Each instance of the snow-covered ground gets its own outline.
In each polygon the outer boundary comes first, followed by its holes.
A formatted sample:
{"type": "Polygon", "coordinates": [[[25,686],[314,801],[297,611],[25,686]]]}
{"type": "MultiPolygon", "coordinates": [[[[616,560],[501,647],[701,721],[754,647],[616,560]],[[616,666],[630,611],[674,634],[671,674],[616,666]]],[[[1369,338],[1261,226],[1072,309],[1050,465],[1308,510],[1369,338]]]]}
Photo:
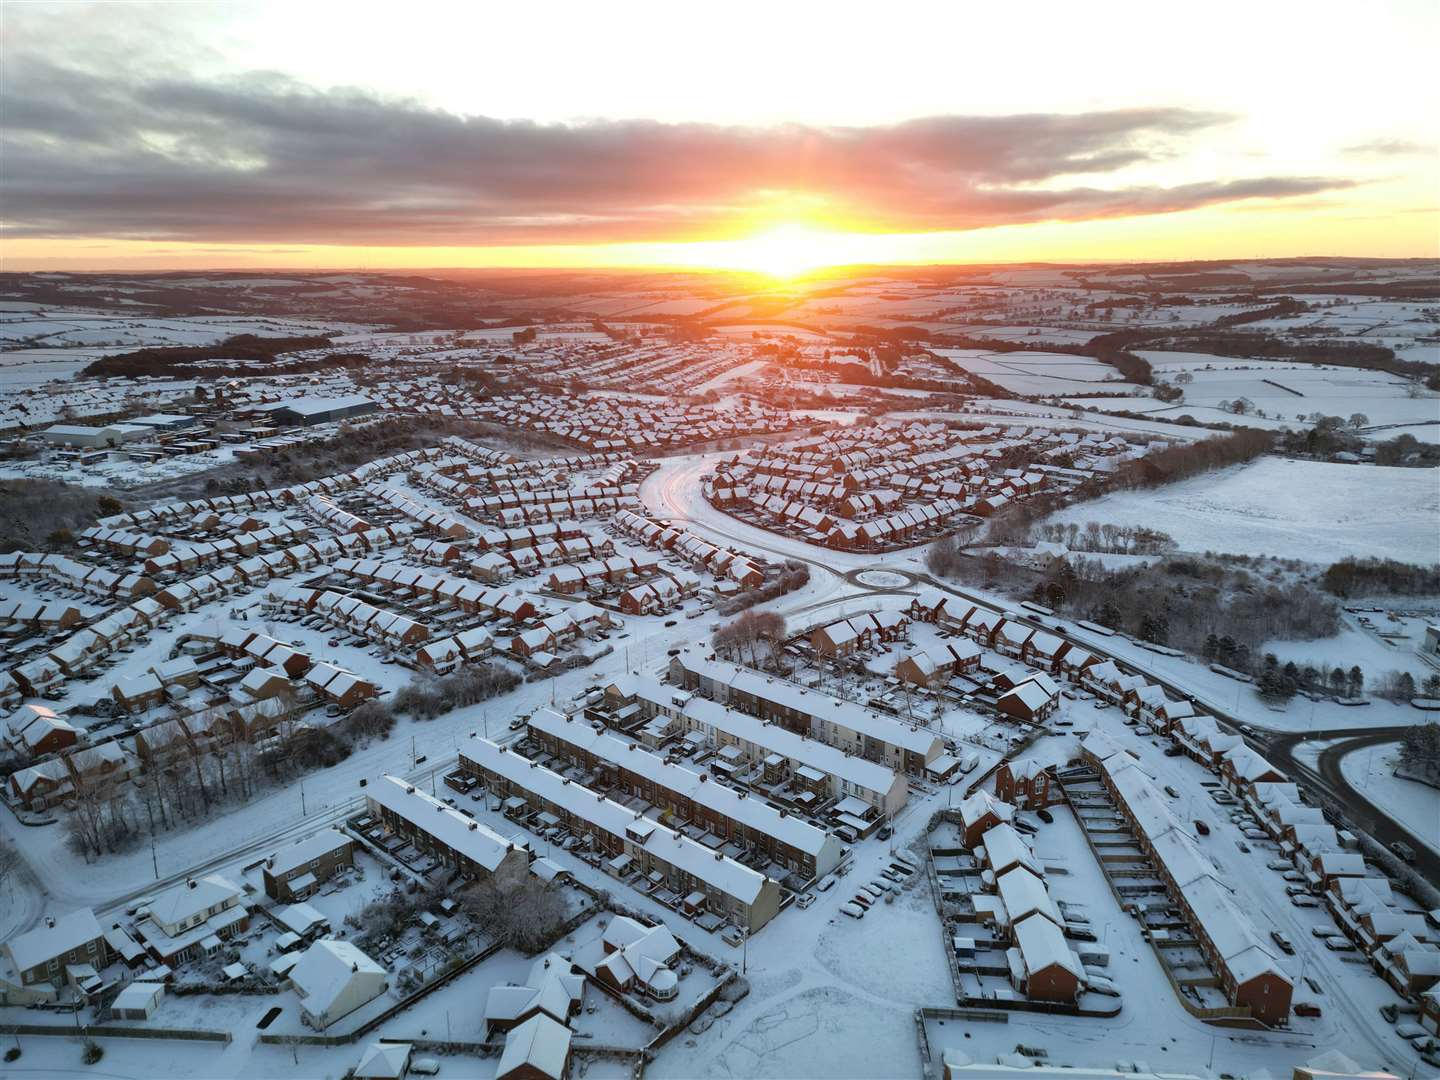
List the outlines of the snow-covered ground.
{"type": "Polygon", "coordinates": [[[1302,642],[1273,641],[1264,643],[1263,652],[1274,652],[1282,663],[1292,661],[1302,668],[1308,664],[1322,670],[1329,670],[1339,666],[1347,670],[1357,664],[1372,683],[1389,671],[1407,671],[1420,683],[1437,672],[1419,656],[1417,649],[1423,646],[1426,626],[1436,620],[1436,616],[1388,619],[1385,615],[1367,615],[1385,633],[1385,637],[1361,624],[1355,614],[1343,613],[1341,631],[1334,637],[1302,642]]]}
{"type": "Polygon", "coordinates": [[[1220,402],[1248,399],[1256,408],[1293,426],[1307,426],[1302,419],[1314,413],[1348,419],[1354,414],[1364,414],[1371,425],[1440,422],[1440,393],[1414,389],[1410,381],[1383,372],[1278,361],[1240,360],[1207,354],[1143,351],[1138,354],[1150,362],[1157,376],[1172,381],[1183,372],[1193,380],[1183,386],[1185,399],[1171,411],[1196,413],[1196,409],[1216,409],[1220,402]]]}
{"type": "Polygon", "coordinates": [[[1440,487],[1435,470],[1360,466],[1265,457],[1249,464],[1199,476],[1161,488],[1108,494],[1097,500],[1062,509],[1047,520],[1082,523],[1094,521],[1150,527],[1172,535],[1182,550],[1277,556],[1327,564],[1349,556],[1372,556],[1428,565],[1440,561],[1440,487]]]}
{"type": "MultiPolygon", "coordinates": [[[[1299,949],[1286,968],[1316,978],[1325,989],[1323,1018],[1295,1021],[1287,1034],[1235,1033],[1205,1026],[1182,1011],[1135,922],[1121,912],[1068,811],[1040,831],[1037,844],[1057,896],[1081,904],[1112,954],[1110,973],[1125,995],[1120,1017],[1105,1022],[1014,1013],[1009,1024],[967,1024],[930,1040],[936,1053],[951,1040],[978,1057],[1039,1045],[1069,1064],[1111,1065],[1122,1057],[1159,1067],[1253,1075],[1262,1067],[1276,1077],[1322,1050],[1338,1047],[1370,1064],[1409,1070],[1415,1063],[1378,1016],[1377,1007],[1394,997],[1373,974],[1318,946],[1310,932],[1330,917],[1288,905],[1278,873],[1264,870],[1267,850],[1239,851],[1236,827],[1211,804],[1200,783],[1209,776],[1187,758],[1166,758],[1155,740],[1124,726],[1119,711],[1066,700],[1062,709],[1079,730],[1101,726],[1131,747],[1149,772],[1180,790],[1186,818],[1204,816],[1213,826],[1205,848],[1263,930],[1282,929],[1299,949]]],[[[614,891],[618,901],[671,921],[676,935],[745,970],[752,993],[704,1032],[681,1034],[647,1068],[658,1077],[915,1075],[921,1068],[914,1010],[953,1003],[940,926],[924,877],[918,876],[893,904],[880,904],[858,923],[837,909],[889,860],[888,845],[871,839],[858,845],[853,871],[807,910],[790,907],[744,948],[733,948],[559,850],[548,854],[566,868],[614,891]]],[[[504,732],[510,719],[546,702],[564,702],[624,669],[655,671],[671,648],[707,639],[713,619],[626,618],[627,637],[597,665],[520,687],[501,698],[423,722],[401,720],[390,739],[360,747],[345,761],[190,828],[160,836],[155,847],[84,863],[65,849],[57,827],[25,828],[3,813],[0,825],[36,870],[37,888],[16,885],[5,913],[11,926],[33,925],[44,904],[55,913],[85,904],[111,911],[163,879],[243,864],[358,809],[361,781],[392,771],[432,785],[470,734],[504,732]]],[[[1337,466],[1290,474],[1290,463],[1266,461],[1197,480],[1220,493],[1221,536],[1239,535],[1275,555],[1282,536],[1316,545],[1314,521],[1339,502],[1353,502],[1343,527],[1369,554],[1399,514],[1412,536],[1437,514],[1432,473],[1337,466]],[[1272,533],[1257,541],[1246,511],[1264,510],[1272,533]],[[1403,485],[1431,477],[1429,502],[1403,485]]],[[[744,550],[811,560],[811,583],[769,605],[797,627],[864,610],[908,605],[907,593],[869,593],[842,576],[854,570],[884,571],[877,588],[924,570],[923,547],[880,556],[825,551],[738,521],[704,503],[698,481],[717,454],[667,458],[640,490],[652,513],[744,550]]],[[[332,1051],[255,1046],[253,1010],[239,1001],[216,1006],[212,1022],[230,1024],[237,1038],[224,1048],[108,1040],[99,1072],[119,1076],[339,1075],[357,1060],[363,1044],[332,1051]]],[[[1072,634],[1194,693],[1199,702],[1275,728],[1400,724],[1425,719],[1416,709],[1379,703],[1361,711],[1298,700],[1279,713],[1262,707],[1251,689],[1186,658],[1159,656],[1119,637],[1092,636],[1072,627],[1072,634]]],[[[510,977],[506,960],[387,1025],[385,1036],[438,1035],[462,1013],[471,1028],[486,978],[510,977]]],[[[78,1072],[79,1047],[67,1039],[30,1039],[25,1042],[24,1074],[66,1076],[78,1072]]],[[[395,685],[405,673],[328,647],[326,634],[279,623],[275,635],[395,685]]],[[[920,841],[928,819],[962,789],[916,790],[895,824],[897,849],[920,841]]],[[[175,620],[142,652],[127,655],[127,667],[167,654],[176,633],[221,621],[230,607],[251,604],[249,596],[175,620]]],[[[1137,517],[1097,516],[1106,499],[1079,508],[1080,518],[1150,525],[1191,543],[1155,516],[1172,489],[1134,495],[1137,517]]],[[[446,1074],[489,1077],[495,1060],[448,1059],[446,1074]]],[[[943,721],[949,734],[973,734],[978,715],[956,709],[943,721]]],[[[1055,736],[1037,743],[1036,753],[1074,754],[1074,736],[1055,736]]],[[[77,685],[75,701],[102,691],[98,682],[77,685]]],[[[916,643],[929,642],[930,627],[915,628],[916,643]]],[[[1196,524],[1207,516],[1198,505],[1187,512],[1196,524]]]]}
{"type": "Polygon", "coordinates": [[[1139,391],[1139,386],[1124,382],[1115,368],[1088,357],[1073,354],[1040,352],[1001,352],[965,349],[938,349],[937,353],[965,369],[1015,393],[1029,395],[1051,395],[1088,394],[1102,389],[1108,392],[1139,391]]]}
{"type": "Polygon", "coordinates": [[[1440,853],[1440,789],[1394,775],[1399,756],[1399,743],[1386,743],[1354,750],[1341,758],[1341,772],[1350,783],[1378,806],[1406,825],[1412,833],[1434,850],[1440,853]]]}

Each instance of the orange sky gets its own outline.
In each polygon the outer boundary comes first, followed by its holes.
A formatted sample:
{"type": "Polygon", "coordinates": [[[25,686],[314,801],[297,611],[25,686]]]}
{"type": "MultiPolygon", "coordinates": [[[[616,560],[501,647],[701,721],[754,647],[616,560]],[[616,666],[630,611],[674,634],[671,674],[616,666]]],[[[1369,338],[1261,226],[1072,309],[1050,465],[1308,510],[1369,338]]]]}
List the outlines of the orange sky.
{"type": "Polygon", "coordinates": [[[1216,3],[1201,17],[1118,1],[1104,13],[1042,4],[1044,33],[1024,14],[896,2],[878,19],[873,7],[837,3],[821,23],[801,8],[739,3],[722,18],[642,3],[621,32],[600,9],[562,5],[514,10],[420,2],[400,21],[388,5],[358,3],[339,21],[328,6],[238,2],[221,5],[11,5],[0,33],[0,269],[642,266],[755,269],[784,276],[819,265],[1313,256],[1440,256],[1440,157],[1433,118],[1440,110],[1432,63],[1440,21],[1433,3],[1311,4],[1300,19],[1289,6],[1216,3]]]}

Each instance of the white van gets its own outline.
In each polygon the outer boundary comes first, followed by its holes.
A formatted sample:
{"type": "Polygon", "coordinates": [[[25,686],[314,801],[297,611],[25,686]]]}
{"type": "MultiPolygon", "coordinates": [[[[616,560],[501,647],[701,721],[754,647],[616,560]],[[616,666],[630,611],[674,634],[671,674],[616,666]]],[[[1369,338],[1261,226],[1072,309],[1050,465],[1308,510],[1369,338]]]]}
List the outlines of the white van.
{"type": "Polygon", "coordinates": [[[962,773],[968,774],[974,771],[978,766],[980,760],[978,753],[974,751],[970,751],[965,754],[961,761],[960,768],[962,773]]]}

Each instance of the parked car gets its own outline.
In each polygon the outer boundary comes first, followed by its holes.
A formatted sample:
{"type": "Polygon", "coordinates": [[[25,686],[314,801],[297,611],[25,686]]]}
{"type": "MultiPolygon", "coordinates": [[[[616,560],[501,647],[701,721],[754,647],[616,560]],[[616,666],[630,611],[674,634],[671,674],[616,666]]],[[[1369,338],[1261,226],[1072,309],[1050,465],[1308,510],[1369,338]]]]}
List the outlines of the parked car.
{"type": "Polygon", "coordinates": [[[1319,902],[1315,897],[1308,894],[1291,895],[1291,902],[1294,906],[1302,908],[1315,908],[1319,906],[1319,902]]]}
{"type": "Polygon", "coordinates": [[[1284,952],[1289,955],[1293,955],[1295,951],[1294,945],[1284,933],[1278,930],[1272,930],[1270,935],[1275,944],[1284,952]]]}
{"type": "Polygon", "coordinates": [[[1046,808],[1041,808],[1036,811],[1038,817],[1046,824],[1053,824],[1054,820],[1054,816],[1046,808]]]}
{"type": "Polygon", "coordinates": [[[1336,952],[1353,952],[1357,951],[1356,946],[1347,938],[1339,934],[1329,936],[1325,941],[1326,948],[1336,952]]]}
{"type": "Polygon", "coordinates": [[[855,919],[860,919],[864,917],[865,909],[856,903],[848,902],[840,906],[839,910],[844,914],[855,919]]]}
{"type": "Polygon", "coordinates": [[[807,893],[800,896],[796,902],[796,906],[801,909],[806,909],[815,902],[816,898],[815,893],[807,893]]]}
{"type": "Polygon", "coordinates": [[[1294,897],[1304,895],[1308,895],[1308,890],[1305,886],[1296,884],[1291,884],[1286,886],[1285,890],[1288,896],[1294,897]]]}
{"type": "Polygon", "coordinates": [[[1178,790],[1172,785],[1165,785],[1164,790],[1166,794],[1172,798],[1178,799],[1180,796],[1178,790]]]}
{"type": "Polygon", "coordinates": [[[1287,860],[1281,859],[1275,859],[1266,863],[1267,868],[1274,871],[1284,872],[1293,868],[1293,864],[1287,860]]]}
{"type": "Polygon", "coordinates": [[[1208,836],[1210,833],[1210,828],[1203,820],[1195,819],[1194,825],[1198,834],[1202,836],[1208,836]]]}
{"type": "Polygon", "coordinates": [[[1413,863],[1416,857],[1415,852],[1411,846],[1401,841],[1396,841],[1390,845],[1391,849],[1399,858],[1408,863],[1413,863]]]}

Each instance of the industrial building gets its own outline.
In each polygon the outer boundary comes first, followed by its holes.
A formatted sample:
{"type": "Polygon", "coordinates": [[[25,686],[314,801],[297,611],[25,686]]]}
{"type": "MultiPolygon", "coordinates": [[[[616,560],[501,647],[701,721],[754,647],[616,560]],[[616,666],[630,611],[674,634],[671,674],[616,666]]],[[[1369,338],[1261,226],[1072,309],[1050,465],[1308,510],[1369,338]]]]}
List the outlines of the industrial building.
{"type": "Polygon", "coordinates": [[[265,414],[277,425],[300,426],[311,426],[334,422],[377,412],[380,406],[377,402],[361,395],[345,395],[334,397],[302,397],[258,406],[255,411],[265,414]]]}

